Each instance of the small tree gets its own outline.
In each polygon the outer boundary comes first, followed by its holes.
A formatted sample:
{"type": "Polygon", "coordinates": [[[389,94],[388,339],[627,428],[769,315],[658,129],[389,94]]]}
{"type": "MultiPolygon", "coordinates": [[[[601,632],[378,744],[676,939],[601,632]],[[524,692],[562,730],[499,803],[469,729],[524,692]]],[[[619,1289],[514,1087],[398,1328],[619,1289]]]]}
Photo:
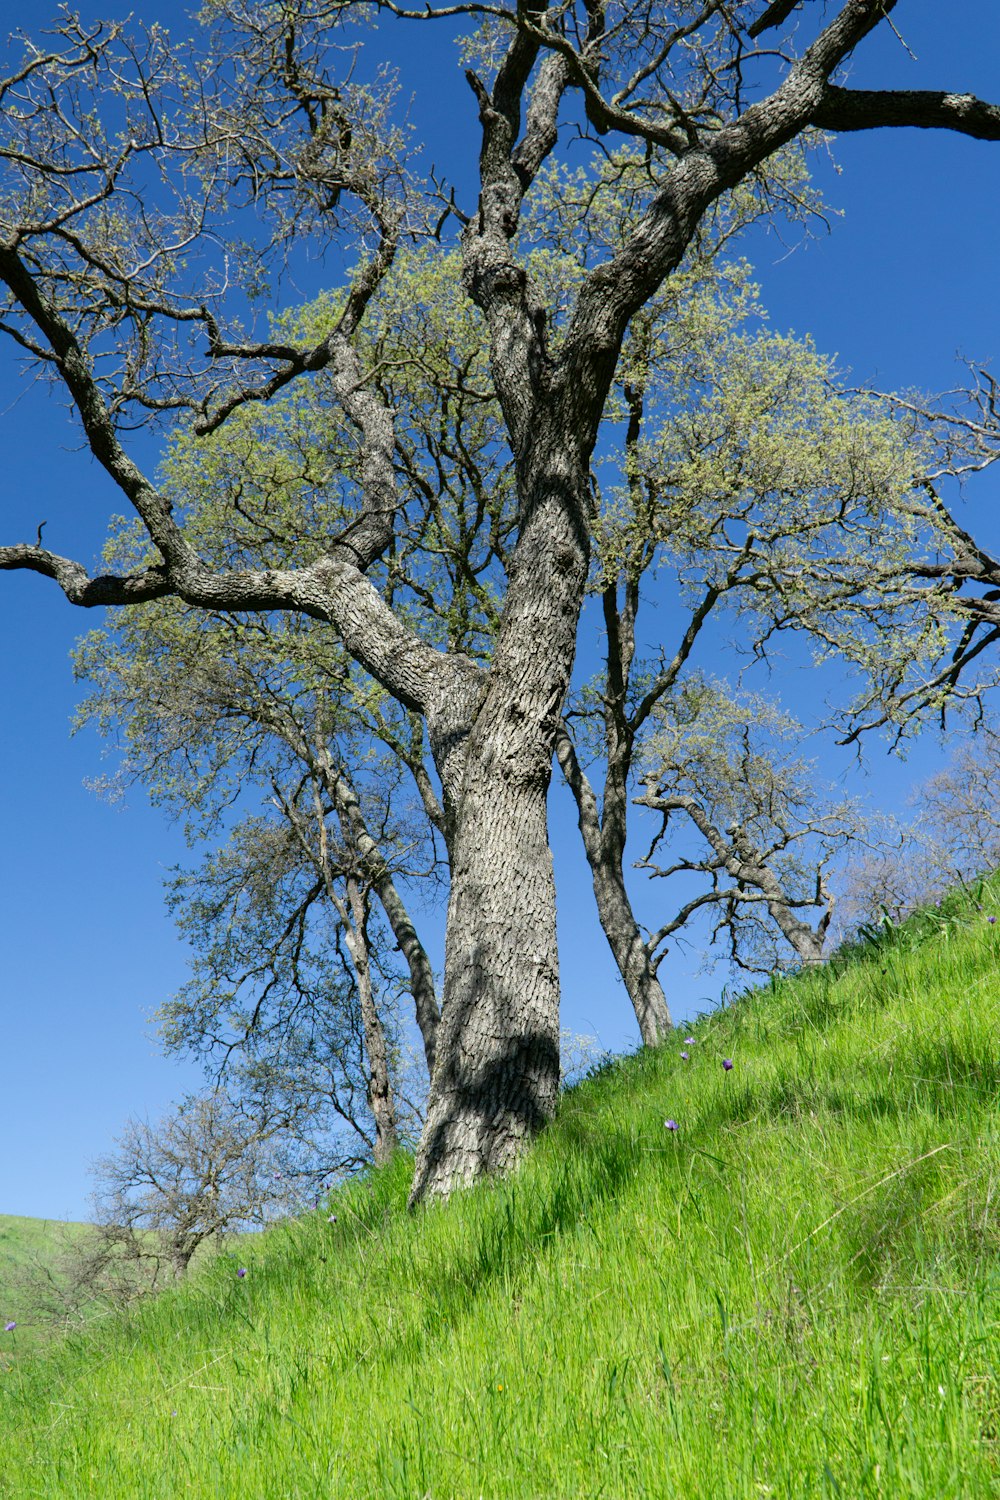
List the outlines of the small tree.
{"type": "Polygon", "coordinates": [[[223,1235],[259,1228],[289,1208],[289,1193],[283,1177],[277,1122],[254,1119],[220,1091],[185,1098],[174,1112],[155,1124],[131,1119],[118,1139],[115,1151],[96,1162],[94,1204],[98,1232],[89,1273],[94,1288],[108,1278],[121,1278],[122,1265],[140,1268],[142,1284],[154,1289],[166,1278],[183,1276],[200,1246],[223,1235]]]}
{"type": "Polygon", "coordinates": [[[730,960],[740,968],[767,973],[787,966],[786,947],[799,967],[820,963],[835,903],[829,868],[850,843],[866,844],[858,808],[843,799],[835,805],[818,784],[815,769],[798,754],[804,731],[792,717],[758,695],[735,692],[726,684],[695,678],[657,705],[654,730],[643,762],[644,793],[635,800],[660,817],[642,865],[656,878],[675,884],[696,880],[700,886],[649,939],[650,958],[699,911],[709,915],[716,936],[725,934],[730,960]]]}
{"type": "MultiPolygon", "coordinates": [[[[916,546],[920,529],[906,509],[925,450],[919,422],[893,420],[880,400],[844,390],[836,369],[808,343],[755,327],[761,311],[744,266],[714,262],[694,267],[649,303],[615,387],[624,434],[622,463],[601,465],[606,483],[591,583],[601,605],[603,671],[569,701],[555,750],[574,798],[600,916],[647,1044],[665,1036],[671,1018],[658,971],[662,943],[711,906],[735,962],[767,967],[784,963],[783,942],[801,962],[816,962],[822,946],[831,891],[820,873],[849,835],[853,820],[809,804],[817,788],[778,745],[791,732],[755,733],[753,755],[742,753],[734,739],[752,727],[753,712],[707,686],[705,671],[719,660],[766,663],[773,637],[790,628],[810,632],[821,654],[848,654],[867,667],[875,642],[890,637],[896,658],[908,661],[924,653],[927,615],[913,607],[900,567],[916,546]],[[650,935],[642,933],[624,874],[630,798],[641,782],[640,804],[665,814],[647,870],[687,876],[687,896],[650,935]],[[749,811],[761,794],[761,772],[784,792],[783,821],[739,852],[710,808],[725,799],[749,811]],[[642,652],[654,577],[686,606],[672,636],[656,621],[657,652],[642,652]],[[683,826],[708,853],[662,857],[683,826]],[[790,841],[801,851],[811,842],[812,878],[800,867],[791,881],[790,841]],[[816,911],[815,930],[793,915],[804,907],[816,911]]],[[[774,705],[758,699],[762,725],[778,730],[781,716],[774,705]]]]}

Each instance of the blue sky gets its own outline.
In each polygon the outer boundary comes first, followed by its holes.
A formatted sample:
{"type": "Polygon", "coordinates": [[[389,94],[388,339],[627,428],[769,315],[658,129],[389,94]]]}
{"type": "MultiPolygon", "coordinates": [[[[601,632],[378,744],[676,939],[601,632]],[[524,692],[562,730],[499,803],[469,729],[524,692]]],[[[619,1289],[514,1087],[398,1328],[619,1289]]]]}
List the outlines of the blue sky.
{"type": "MultiPolygon", "coordinates": [[[[0,574],[0,697],[5,709],[0,737],[0,801],[5,854],[0,867],[0,1212],[67,1218],[85,1217],[88,1164],[107,1148],[129,1114],[156,1116],[201,1079],[196,1071],[162,1059],[148,1027],[148,1014],[184,981],[186,958],[161,901],[163,873],[186,854],[180,834],[135,791],[124,806],[107,806],[83,786],[106,767],[99,741],[89,731],[70,739],[69,724],[77,694],[68,659],[74,641],[93,621],[67,604],[54,586],[29,575],[0,574]]],[[[812,334],[862,381],[945,390],[960,378],[957,353],[984,361],[1000,351],[997,244],[1000,240],[1000,147],[930,132],[886,132],[841,139],[834,148],[840,174],[824,170],[822,186],[835,210],[830,232],[801,243],[760,235],[752,249],[774,326],[812,334]]],[[[0,417],[3,433],[2,541],[33,539],[39,521],[48,521],[45,540],[57,550],[91,561],[99,550],[108,514],[122,508],[55,398],[30,384],[0,346],[0,417]]],[[[916,60],[887,29],[856,58],[852,80],[859,86],[935,87],[999,98],[1000,15],[992,0],[971,0],[947,10],[929,0],[903,0],[894,17],[916,60]]],[[[553,833],[560,888],[565,1024],[615,1047],[631,1044],[635,1022],[599,935],[567,794],[553,797],[553,833]]],[[[416,90],[412,115],[439,166],[457,148],[468,163],[476,142],[473,103],[451,56],[433,54],[429,28],[411,42],[405,85],[416,90]],[[450,90],[457,116],[439,107],[450,90]]],[[[875,755],[867,780],[871,800],[897,806],[940,754],[930,741],[917,747],[906,766],[875,755]]],[[[699,975],[696,960],[665,970],[679,1018],[716,998],[722,980],[699,975]]],[[[987,477],[970,496],[969,518],[984,539],[1000,547],[996,480],[987,477]]],[[[181,31],[185,5],[146,2],[128,8],[181,31]]],[[[0,0],[4,32],[23,22],[25,8],[0,0]]],[[[157,447],[146,440],[139,458],[153,468],[157,447]]]]}

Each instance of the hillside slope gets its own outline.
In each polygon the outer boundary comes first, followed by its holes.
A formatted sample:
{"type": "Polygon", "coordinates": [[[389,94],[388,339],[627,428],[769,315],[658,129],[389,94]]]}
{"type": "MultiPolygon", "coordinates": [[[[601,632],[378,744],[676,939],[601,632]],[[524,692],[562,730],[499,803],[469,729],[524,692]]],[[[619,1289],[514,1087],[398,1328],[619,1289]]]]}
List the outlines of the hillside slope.
{"type": "Polygon", "coordinates": [[[52,1290],[59,1285],[62,1261],[70,1246],[87,1231],[87,1226],[76,1223],[0,1214],[0,1330],[10,1321],[17,1321],[19,1346],[33,1345],[49,1336],[49,1326],[38,1316],[34,1303],[50,1277],[52,1290]]]}
{"type": "Polygon", "coordinates": [[[620,1062],[566,1095],[559,1119],[516,1177],[408,1218],[406,1160],[338,1193],[328,1207],[214,1261],[196,1279],[121,1323],[14,1366],[0,1381],[0,1493],[12,1496],[241,1497],[654,1497],[658,1500],[758,1500],[765,1496],[979,1497],[1000,1493],[1000,1220],[999,1215],[1000,891],[993,887],[922,916],[844,964],[768,987],[697,1023],[685,1063],[678,1043],[620,1062]]]}

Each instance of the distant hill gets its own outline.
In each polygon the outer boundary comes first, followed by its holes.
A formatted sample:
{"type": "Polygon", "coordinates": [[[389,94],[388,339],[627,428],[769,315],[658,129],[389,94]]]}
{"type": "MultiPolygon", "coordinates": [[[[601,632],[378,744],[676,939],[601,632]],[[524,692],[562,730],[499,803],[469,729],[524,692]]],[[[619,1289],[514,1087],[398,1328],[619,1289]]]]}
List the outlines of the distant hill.
{"type": "Polygon", "coordinates": [[[0,1214],[0,1265],[9,1260],[16,1262],[27,1256],[46,1253],[55,1240],[67,1233],[72,1234],[86,1229],[85,1225],[55,1220],[0,1214]]]}
{"type": "Polygon", "coordinates": [[[338,1191],[324,1209],[223,1251],[180,1288],[19,1363],[15,1379],[0,1379],[0,1494],[133,1500],[261,1500],[313,1496],[512,1500],[766,1500],[977,1500],[1000,1492],[1000,891],[995,883],[878,935],[829,966],[748,994],[661,1046],[612,1065],[564,1096],[558,1119],[516,1175],[408,1216],[405,1206],[411,1163],[405,1158],[338,1191]]]}

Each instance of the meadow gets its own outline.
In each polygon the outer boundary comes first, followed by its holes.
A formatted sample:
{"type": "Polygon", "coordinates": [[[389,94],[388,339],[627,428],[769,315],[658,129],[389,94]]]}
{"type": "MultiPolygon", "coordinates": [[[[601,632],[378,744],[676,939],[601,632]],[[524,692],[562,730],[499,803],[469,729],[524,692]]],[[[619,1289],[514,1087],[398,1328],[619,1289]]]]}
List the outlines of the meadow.
{"type": "Polygon", "coordinates": [[[0,1335],[0,1495],[147,1499],[341,1497],[653,1497],[657,1500],[760,1500],[764,1497],[984,1497],[1000,1493],[1000,1129],[1000,887],[956,895],[819,970],[769,984],[703,1018],[661,1049],[618,1060],[564,1095],[558,1118],[513,1179],[479,1187],[410,1217],[404,1208],[411,1165],[407,1157],[338,1190],[320,1210],[236,1243],[177,1287],[131,1312],[16,1358],[16,1332],[0,1335]]]}

